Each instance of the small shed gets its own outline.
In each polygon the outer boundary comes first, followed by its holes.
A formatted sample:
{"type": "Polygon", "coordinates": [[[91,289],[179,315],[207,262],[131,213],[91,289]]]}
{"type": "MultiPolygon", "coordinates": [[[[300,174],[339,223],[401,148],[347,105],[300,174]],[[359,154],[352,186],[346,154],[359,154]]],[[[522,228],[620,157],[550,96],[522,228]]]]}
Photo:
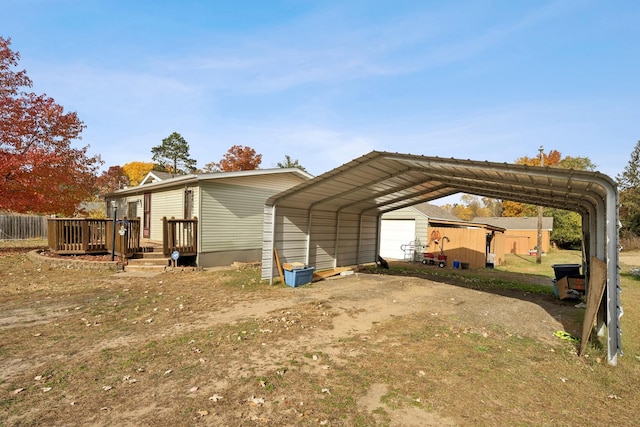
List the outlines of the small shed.
{"type": "Polygon", "coordinates": [[[440,253],[446,255],[450,265],[456,260],[462,262],[468,263],[471,268],[479,268],[487,266],[501,265],[504,261],[504,228],[478,222],[470,222],[461,220],[441,207],[427,203],[422,203],[417,205],[386,213],[381,216],[380,237],[380,254],[383,258],[400,259],[407,261],[422,261],[425,253],[440,253]]]}
{"type": "Polygon", "coordinates": [[[481,268],[504,264],[505,243],[504,236],[504,229],[490,225],[477,223],[431,219],[429,223],[429,240],[428,251],[436,254],[440,253],[445,255],[450,266],[455,261],[466,264],[471,268],[481,268]]]}
{"type": "Polygon", "coordinates": [[[115,206],[118,218],[141,218],[140,238],[147,241],[162,243],[167,237],[164,220],[179,219],[186,222],[175,225],[181,229],[188,225],[187,221],[196,218],[197,229],[192,232],[197,235],[196,264],[203,267],[223,266],[236,262],[251,262],[260,261],[261,257],[263,230],[263,208],[266,200],[276,194],[311,179],[311,175],[297,168],[278,168],[244,171],[181,175],[174,176],[164,173],[151,171],[140,185],[124,189],[105,195],[107,217],[111,217],[115,206]]]}
{"type": "MultiPolygon", "coordinates": [[[[526,255],[535,254],[537,244],[538,232],[538,217],[476,217],[471,222],[489,224],[498,227],[504,228],[505,249],[508,253],[522,255],[526,255]]],[[[553,229],[553,217],[542,217],[542,253],[550,251],[550,236],[553,229]]]]}

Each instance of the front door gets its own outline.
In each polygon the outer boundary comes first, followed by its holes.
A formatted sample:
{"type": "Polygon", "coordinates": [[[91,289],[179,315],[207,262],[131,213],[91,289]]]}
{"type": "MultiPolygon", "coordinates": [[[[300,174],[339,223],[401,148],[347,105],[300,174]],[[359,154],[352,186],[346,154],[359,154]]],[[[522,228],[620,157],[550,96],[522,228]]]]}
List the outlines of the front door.
{"type": "Polygon", "coordinates": [[[150,238],[151,211],[151,193],[144,193],[143,210],[143,238],[150,238]]]}

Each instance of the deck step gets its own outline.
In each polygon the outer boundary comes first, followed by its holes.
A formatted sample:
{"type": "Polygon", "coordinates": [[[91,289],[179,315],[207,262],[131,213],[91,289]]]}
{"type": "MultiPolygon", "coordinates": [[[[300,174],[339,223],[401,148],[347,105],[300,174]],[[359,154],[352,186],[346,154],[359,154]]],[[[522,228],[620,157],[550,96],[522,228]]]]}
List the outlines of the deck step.
{"type": "Polygon", "coordinates": [[[183,266],[174,267],[170,265],[163,266],[159,265],[147,265],[133,264],[129,264],[125,266],[124,271],[129,272],[153,272],[157,273],[168,272],[182,272],[201,271],[202,269],[197,267],[187,266],[181,267],[183,266]]]}
{"type": "Polygon", "coordinates": [[[157,259],[161,258],[168,259],[163,253],[162,251],[157,251],[159,252],[138,252],[134,254],[133,255],[130,259],[157,259]]]}
{"type": "Polygon", "coordinates": [[[147,266],[162,266],[162,267],[170,265],[170,259],[166,257],[152,257],[154,258],[146,257],[141,258],[130,258],[128,261],[128,265],[147,266]]]}
{"type": "Polygon", "coordinates": [[[166,271],[167,266],[154,265],[147,265],[127,264],[124,269],[125,272],[153,272],[160,273],[166,271]]]}

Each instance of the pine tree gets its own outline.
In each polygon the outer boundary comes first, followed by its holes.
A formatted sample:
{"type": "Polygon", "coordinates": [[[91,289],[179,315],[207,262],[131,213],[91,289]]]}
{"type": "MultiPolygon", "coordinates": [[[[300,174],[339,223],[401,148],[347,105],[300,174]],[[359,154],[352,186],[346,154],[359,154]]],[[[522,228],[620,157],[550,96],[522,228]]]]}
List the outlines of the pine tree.
{"type": "Polygon", "coordinates": [[[277,165],[280,168],[298,168],[306,172],[306,169],[302,166],[299,163],[298,159],[294,160],[293,161],[289,155],[285,155],[285,159],[284,162],[278,162],[277,165]]]}
{"type": "Polygon", "coordinates": [[[162,140],[162,144],[151,149],[153,155],[152,159],[156,164],[160,166],[165,170],[175,175],[180,174],[191,173],[195,171],[196,161],[190,157],[189,146],[186,140],[178,132],[174,132],[166,138],[162,140]]]}
{"type": "Polygon", "coordinates": [[[640,139],[636,145],[631,155],[629,162],[622,173],[617,175],[616,178],[620,191],[623,191],[631,189],[640,189],[640,139]]]}
{"type": "Polygon", "coordinates": [[[631,155],[629,162],[621,174],[617,174],[616,178],[619,188],[620,207],[619,209],[620,221],[622,225],[622,235],[627,236],[632,233],[640,237],[640,141],[638,141],[631,155]]]}

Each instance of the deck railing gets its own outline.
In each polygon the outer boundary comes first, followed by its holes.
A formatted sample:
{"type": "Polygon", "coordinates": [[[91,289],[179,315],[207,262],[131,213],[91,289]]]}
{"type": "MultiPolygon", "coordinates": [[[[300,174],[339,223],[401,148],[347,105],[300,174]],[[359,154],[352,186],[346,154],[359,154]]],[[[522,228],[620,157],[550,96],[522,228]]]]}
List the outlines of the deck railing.
{"type": "Polygon", "coordinates": [[[48,243],[50,250],[59,254],[82,254],[107,252],[106,223],[110,220],[104,219],[74,218],[49,218],[47,223],[48,243]]]}
{"type": "MultiPolygon", "coordinates": [[[[126,218],[116,221],[115,238],[115,247],[114,254],[120,256],[120,257],[124,255],[127,259],[140,250],[140,219],[128,219],[126,218]]],[[[113,247],[112,243],[113,239],[113,220],[108,220],[106,228],[107,242],[107,249],[110,253],[113,247]]]]}
{"type": "MultiPolygon", "coordinates": [[[[71,218],[49,218],[47,223],[48,231],[48,246],[51,251],[58,254],[76,254],[109,253],[113,247],[113,219],[71,218]]],[[[116,220],[115,247],[115,255],[128,257],[138,251],[140,246],[140,219],[129,219],[116,220]],[[124,234],[119,232],[124,229],[124,234]]]]}
{"type": "Polygon", "coordinates": [[[178,251],[181,256],[192,256],[197,255],[197,238],[198,220],[196,216],[192,219],[179,219],[163,217],[163,251],[165,256],[170,256],[174,251],[178,251]]]}

